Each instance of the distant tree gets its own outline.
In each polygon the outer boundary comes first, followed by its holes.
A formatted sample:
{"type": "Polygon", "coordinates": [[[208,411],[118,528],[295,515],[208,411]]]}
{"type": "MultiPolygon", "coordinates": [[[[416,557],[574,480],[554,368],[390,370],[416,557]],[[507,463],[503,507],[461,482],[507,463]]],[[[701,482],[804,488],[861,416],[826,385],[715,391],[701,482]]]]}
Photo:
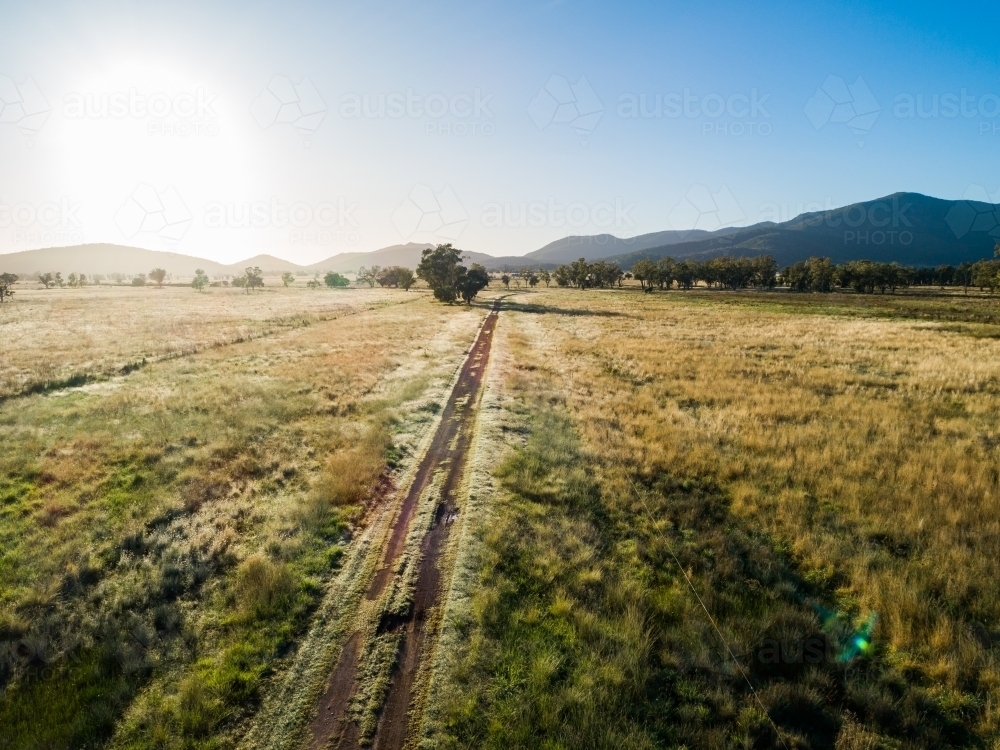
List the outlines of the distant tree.
{"type": "Polygon", "coordinates": [[[61,275],[61,272],[56,272],[52,282],[59,287],[63,287],[65,283],[61,275]]]}
{"type": "Polygon", "coordinates": [[[403,267],[398,267],[396,273],[396,279],[399,287],[407,291],[411,288],[416,281],[416,277],[411,269],[403,267]]]}
{"type": "Polygon", "coordinates": [[[244,285],[248,294],[258,287],[264,287],[263,273],[259,267],[246,267],[244,277],[245,281],[244,285]]]}
{"type": "Polygon", "coordinates": [[[381,266],[375,265],[368,269],[363,266],[360,267],[356,277],[358,285],[365,283],[371,288],[373,288],[377,281],[381,270],[381,266]]]}
{"type": "Polygon", "coordinates": [[[979,287],[981,291],[987,288],[992,295],[1000,284],[1000,262],[985,260],[973,264],[972,271],[972,284],[979,287]]]}
{"type": "Polygon", "coordinates": [[[67,279],[67,285],[72,288],[78,286],[78,278],[76,273],[71,273],[67,279]]]}
{"type": "Polygon", "coordinates": [[[240,276],[232,279],[231,286],[239,288],[245,288],[247,285],[247,280],[246,276],[240,276]]]}
{"type": "Polygon", "coordinates": [[[281,279],[283,283],[284,287],[288,287],[294,282],[295,278],[293,273],[287,271],[282,274],[281,279]]]}
{"type": "Polygon", "coordinates": [[[540,280],[538,275],[533,272],[529,272],[527,278],[527,282],[530,287],[533,288],[537,286],[540,280]]]}
{"type": "Polygon", "coordinates": [[[145,286],[147,282],[146,281],[146,275],[141,273],[133,277],[131,283],[134,286],[145,286]]]}
{"type": "Polygon", "coordinates": [[[48,289],[54,282],[54,278],[52,272],[48,272],[44,273],[38,274],[38,279],[39,283],[43,284],[44,288],[48,289]]]}
{"type": "Polygon", "coordinates": [[[477,296],[480,291],[488,286],[490,280],[489,275],[484,267],[479,264],[473,264],[467,271],[463,268],[456,286],[460,295],[467,303],[471,305],[471,301],[477,296]]]}
{"type": "Polygon", "coordinates": [[[376,277],[377,283],[382,287],[388,287],[409,289],[415,281],[414,273],[408,268],[397,266],[390,266],[379,271],[376,277]]]}
{"type": "Polygon", "coordinates": [[[203,269],[197,269],[192,282],[192,287],[199,291],[203,291],[204,287],[209,284],[209,278],[203,269]]]}
{"type": "Polygon", "coordinates": [[[81,273],[78,277],[78,285],[82,287],[83,286],[88,282],[88,278],[85,274],[81,273]]]}
{"type": "Polygon", "coordinates": [[[327,287],[334,288],[347,288],[350,282],[346,277],[338,273],[330,271],[324,276],[324,281],[327,287]]]}
{"type": "Polygon", "coordinates": [[[509,290],[511,281],[511,276],[505,273],[501,276],[500,280],[503,285],[509,290]]]}
{"type": "Polygon", "coordinates": [[[552,279],[551,274],[545,270],[541,270],[538,275],[540,279],[545,285],[548,288],[552,279]]]}
{"type": "Polygon", "coordinates": [[[650,293],[658,276],[657,264],[651,260],[647,259],[643,259],[635,263],[632,267],[632,274],[634,278],[640,281],[640,285],[643,290],[650,293]]]}
{"type": "Polygon", "coordinates": [[[573,286],[583,289],[587,288],[590,284],[588,284],[591,270],[584,257],[579,259],[569,264],[569,277],[573,286]]]}
{"type": "Polygon", "coordinates": [[[438,245],[434,248],[428,248],[423,251],[421,261],[416,270],[416,275],[425,281],[431,289],[436,299],[443,302],[452,302],[459,296],[458,283],[466,271],[465,267],[461,265],[461,251],[450,243],[438,245]]]}
{"type": "Polygon", "coordinates": [[[162,287],[167,274],[165,270],[161,268],[154,268],[149,274],[149,279],[158,285],[158,287],[162,287]]]}
{"type": "Polygon", "coordinates": [[[320,287],[321,283],[319,279],[319,274],[318,272],[314,274],[314,278],[310,280],[306,283],[307,288],[316,289],[320,287]]]}
{"type": "Polygon", "coordinates": [[[559,287],[563,287],[573,285],[572,277],[570,267],[566,265],[559,265],[553,273],[553,277],[559,287]]]}
{"type": "Polygon", "coordinates": [[[677,263],[674,269],[674,278],[680,289],[689,290],[695,285],[698,277],[698,271],[697,264],[689,260],[685,260],[677,263]]]}
{"type": "Polygon", "coordinates": [[[17,281],[19,277],[13,273],[4,273],[0,274],[0,303],[2,303],[6,297],[11,297],[14,295],[13,286],[17,281]]]}

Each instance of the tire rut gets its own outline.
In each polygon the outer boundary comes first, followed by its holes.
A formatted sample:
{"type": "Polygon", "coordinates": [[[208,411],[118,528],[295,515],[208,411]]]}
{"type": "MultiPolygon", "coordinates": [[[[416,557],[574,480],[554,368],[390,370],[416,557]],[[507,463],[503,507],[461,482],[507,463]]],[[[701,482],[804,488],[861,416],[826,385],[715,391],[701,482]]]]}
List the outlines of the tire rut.
{"type": "MultiPolygon", "coordinates": [[[[459,511],[455,496],[463,478],[501,300],[497,300],[482,326],[449,397],[436,432],[401,505],[380,563],[365,595],[365,601],[373,602],[382,596],[392,580],[396,564],[402,553],[419,500],[439,471],[444,475],[431,526],[422,539],[412,601],[407,614],[382,614],[376,633],[399,632],[401,636],[387,694],[382,703],[376,731],[370,745],[378,750],[400,750],[406,744],[414,686],[421,664],[421,656],[435,628],[429,615],[440,600],[442,573],[437,563],[459,511]]],[[[361,748],[361,727],[349,716],[350,704],[358,689],[358,669],[365,633],[357,627],[350,634],[318,702],[318,711],[310,726],[306,746],[312,750],[361,748]]]]}

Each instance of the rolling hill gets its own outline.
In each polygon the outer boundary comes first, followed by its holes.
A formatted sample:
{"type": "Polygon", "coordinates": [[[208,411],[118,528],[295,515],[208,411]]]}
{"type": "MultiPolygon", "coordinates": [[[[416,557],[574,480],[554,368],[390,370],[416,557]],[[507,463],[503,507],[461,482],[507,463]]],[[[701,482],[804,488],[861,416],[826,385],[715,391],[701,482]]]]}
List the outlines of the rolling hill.
{"type": "MultiPolygon", "coordinates": [[[[467,262],[481,263],[491,270],[512,270],[527,266],[549,269],[582,257],[590,261],[609,258],[627,269],[640,259],[664,257],[706,259],[723,255],[773,255],[781,266],[813,256],[827,256],[835,262],[862,259],[926,266],[961,263],[992,256],[994,246],[1000,239],[1000,206],[984,202],[943,200],[916,193],[896,194],[827,211],[808,213],[782,223],[764,222],[747,227],[725,228],[712,232],[700,230],[658,232],[621,239],[608,234],[566,237],[522,256],[496,257],[466,250],[467,262]]],[[[238,275],[248,266],[259,266],[267,275],[288,271],[300,273],[351,272],[363,265],[416,267],[427,244],[405,243],[369,252],[341,253],[305,267],[270,255],[260,255],[228,265],[188,255],[107,244],[96,244],[40,249],[0,255],[0,270],[25,276],[44,271],[81,272],[88,274],[145,273],[157,266],[176,276],[191,276],[198,267],[211,276],[238,275]]]]}
{"type": "MultiPolygon", "coordinates": [[[[401,265],[414,269],[419,262],[422,251],[431,245],[408,243],[369,252],[341,253],[314,264],[304,266],[269,255],[259,255],[231,264],[227,264],[183,254],[109,244],[92,244],[64,247],[45,248],[0,255],[0,272],[10,272],[24,277],[45,271],[68,273],[102,274],[121,273],[128,275],[147,272],[158,266],[175,276],[193,276],[196,269],[202,269],[210,276],[240,275],[247,266],[258,266],[268,275],[289,271],[296,273],[352,272],[363,266],[382,266],[401,265]]],[[[525,259],[520,257],[497,258],[483,253],[465,252],[468,262],[481,263],[491,269],[516,268],[525,265],[525,259]]],[[[533,266],[554,267],[555,263],[532,263],[533,266]]]]}

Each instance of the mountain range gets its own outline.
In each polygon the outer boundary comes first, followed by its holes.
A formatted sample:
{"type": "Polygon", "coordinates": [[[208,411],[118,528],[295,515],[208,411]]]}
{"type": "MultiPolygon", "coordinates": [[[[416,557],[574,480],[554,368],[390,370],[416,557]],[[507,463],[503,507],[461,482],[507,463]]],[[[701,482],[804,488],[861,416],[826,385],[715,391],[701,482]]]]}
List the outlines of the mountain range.
{"type": "Polygon", "coordinates": [[[836,263],[864,259],[918,266],[956,265],[992,256],[1000,237],[1000,205],[970,200],[950,201],[913,193],[897,193],[882,198],[829,210],[802,214],[789,221],[779,223],[765,222],[745,227],[617,255],[610,258],[627,268],[642,258],[670,257],[702,260],[723,255],[772,255],[781,267],[814,256],[826,256],[836,263]]]}
{"type": "MultiPolygon", "coordinates": [[[[491,270],[514,270],[526,266],[548,269],[578,259],[615,261],[627,269],[640,259],[665,257],[702,260],[723,255],[771,255],[783,266],[813,256],[826,256],[836,262],[863,259],[923,266],[956,264],[992,256],[994,247],[1000,240],[1000,205],[970,200],[949,201],[914,193],[898,193],[878,199],[824,211],[805,213],[782,223],[764,222],[745,227],[728,227],[715,230],[667,230],[624,239],[609,234],[568,236],[522,256],[497,256],[465,251],[466,262],[482,264],[491,270]]],[[[176,276],[192,276],[198,267],[211,276],[240,275],[247,266],[259,266],[267,275],[287,271],[299,273],[352,272],[365,265],[416,267],[427,244],[407,243],[368,252],[341,253],[305,267],[270,255],[260,255],[228,265],[188,255],[107,244],[96,244],[38,249],[0,255],[0,270],[25,276],[44,271],[81,272],[89,274],[140,273],[159,266],[176,276]]]]}

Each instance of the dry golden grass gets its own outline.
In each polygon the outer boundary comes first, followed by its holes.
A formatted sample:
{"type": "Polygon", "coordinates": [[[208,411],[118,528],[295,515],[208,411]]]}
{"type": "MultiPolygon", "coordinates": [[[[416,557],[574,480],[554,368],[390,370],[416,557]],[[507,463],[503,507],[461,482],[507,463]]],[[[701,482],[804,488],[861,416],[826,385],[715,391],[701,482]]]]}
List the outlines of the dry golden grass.
{"type": "MultiPolygon", "coordinates": [[[[270,669],[280,669],[287,646],[303,633],[325,585],[366,518],[364,504],[384,475],[407,466],[459,361],[485,314],[481,309],[441,306],[418,292],[293,291],[219,298],[214,321],[203,315],[212,295],[165,288],[187,342],[220,343],[251,328],[260,337],[155,362],[126,375],[0,402],[0,699],[1,742],[13,747],[68,748],[110,739],[119,747],[225,746],[234,743],[270,669]],[[266,304],[275,299],[267,315],[241,306],[266,304]],[[32,658],[47,664],[44,676],[32,671],[32,658]],[[337,461],[342,451],[354,460],[337,461]],[[350,483],[339,475],[350,468],[350,483]]],[[[133,319],[157,330],[156,316],[146,308],[159,290],[82,290],[79,295],[118,295],[118,326],[108,332],[127,361],[153,353],[131,329],[133,319]]],[[[43,336],[58,338],[59,318],[46,319],[48,300],[17,296],[23,320],[49,321],[43,336]]],[[[86,309],[112,327],[103,303],[86,309]]],[[[37,361],[52,361],[52,352],[40,352],[37,361]]]]}
{"type": "MultiPolygon", "coordinates": [[[[714,534],[720,541],[692,561],[697,586],[738,652],[749,664],[760,637],[776,626],[766,611],[785,597],[781,618],[800,610],[804,628],[819,604],[855,626],[876,614],[873,659],[855,664],[863,679],[835,689],[831,682],[804,682],[797,697],[781,680],[760,685],[768,709],[777,716],[804,696],[842,712],[838,747],[882,746],[891,734],[918,745],[962,745],[1000,737],[1000,493],[997,464],[1000,435],[1000,347],[994,301],[701,292],[643,295],[630,290],[586,291],[552,289],[512,297],[501,320],[521,342],[511,386],[528,410],[544,417],[521,419],[549,442],[508,460],[500,475],[528,510],[501,499],[485,537],[486,549],[469,659],[455,667],[462,701],[447,717],[483,745],[503,744],[484,727],[511,726],[509,713],[472,717],[491,703],[471,703],[477,662],[494,671],[493,696],[512,688],[518,668],[490,626],[520,586],[561,586],[503,622],[569,621],[577,639],[614,611],[612,595],[574,616],[589,598],[573,591],[581,577],[602,575],[627,589],[627,568],[650,554],[660,533],[679,549],[714,534]],[[561,452],[545,413],[569,414],[599,491],[605,520],[588,529],[579,511],[560,519],[546,493],[559,493],[544,451],[561,452]],[[776,589],[749,574],[754,556],[725,559],[738,532],[766,546],[776,566],[790,566],[776,589]],[[609,560],[587,561],[593,544],[623,545],[609,560]],[[527,553],[537,558],[525,568],[531,584],[509,580],[527,553]],[[738,596],[711,589],[712,583],[743,589],[738,596]],[[646,521],[641,498],[651,501],[655,514],[646,521]],[[616,542],[597,540],[603,522],[616,542]],[[699,527],[698,513],[717,524],[699,527]],[[562,551],[546,560],[544,547],[562,551]]],[[[683,606],[686,635],[659,629],[655,587],[650,606],[633,596],[658,644],[685,639],[687,655],[720,647],[692,600],[683,606]]],[[[564,713],[536,720],[535,730],[562,726],[562,734],[535,734],[533,739],[574,736],[564,713]]],[[[695,744],[710,747],[721,741],[707,725],[695,744]]],[[[735,742],[744,720],[733,715],[728,742],[735,742]]],[[[661,571],[676,577],[675,565],[664,551],[661,571]]],[[[570,689],[565,672],[545,690],[570,689]]],[[[726,723],[724,701],[716,705],[714,720],[726,723]]],[[[809,742],[789,728],[785,741],[809,742]]],[[[638,575],[644,590],[655,568],[638,575]]],[[[503,742],[522,746],[511,729],[503,742]]],[[[690,598],[681,579],[674,594],[690,598]]],[[[605,720],[629,724],[623,713],[605,720]]]]}
{"type": "Polygon", "coordinates": [[[76,289],[37,289],[21,284],[15,297],[0,308],[0,336],[5,354],[0,362],[0,398],[52,383],[57,384],[89,376],[105,377],[146,360],[168,357],[331,318],[404,298],[390,291],[359,289],[341,290],[269,287],[249,295],[236,288],[210,288],[200,293],[190,288],[167,287],[93,286],[76,289]]]}

